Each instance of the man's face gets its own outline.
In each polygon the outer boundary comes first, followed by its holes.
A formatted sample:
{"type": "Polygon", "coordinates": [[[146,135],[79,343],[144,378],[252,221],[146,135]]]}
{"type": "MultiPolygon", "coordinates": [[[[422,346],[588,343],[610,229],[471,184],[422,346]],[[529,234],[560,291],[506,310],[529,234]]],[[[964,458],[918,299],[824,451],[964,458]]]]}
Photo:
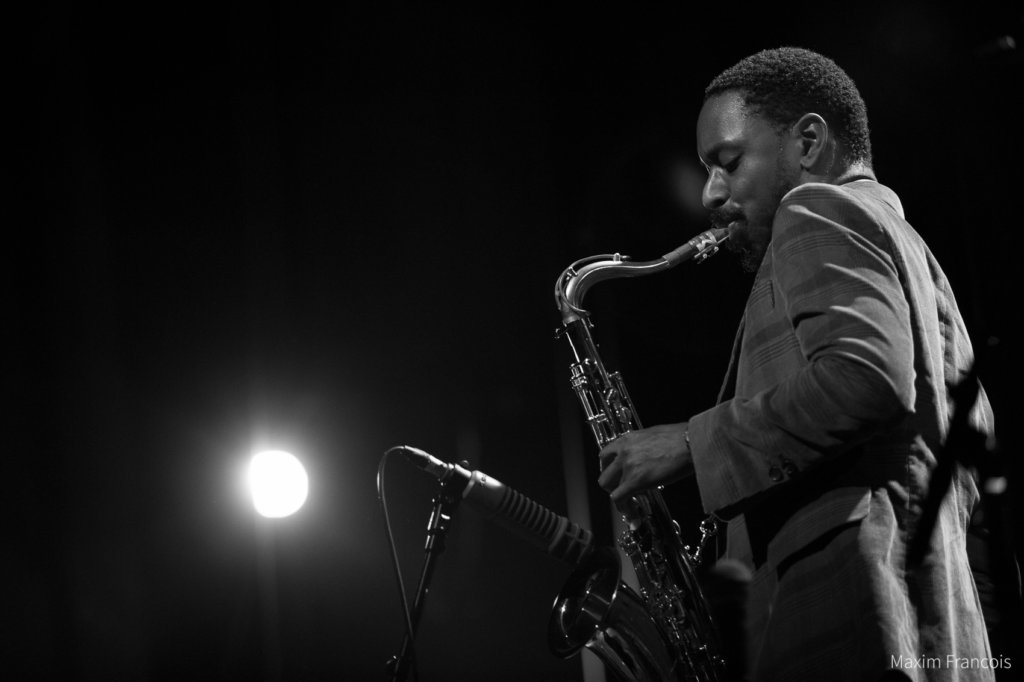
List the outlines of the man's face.
{"type": "Polygon", "coordinates": [[[702,202],[711,212],[711,221],[717,227],[730,227],[730,236],[726,244],[731,250],[739,252],[744,270],[755,271],[761,263],[771,238],[772,223],[781,198],[800,181],[799,160],[786,145],[787,138],[762,117],[744,111],[742,95],[731,91],[711,97],[704,105],[699,116],[697,127],[698,154],[709,174],[703,190],[702,202]]]}

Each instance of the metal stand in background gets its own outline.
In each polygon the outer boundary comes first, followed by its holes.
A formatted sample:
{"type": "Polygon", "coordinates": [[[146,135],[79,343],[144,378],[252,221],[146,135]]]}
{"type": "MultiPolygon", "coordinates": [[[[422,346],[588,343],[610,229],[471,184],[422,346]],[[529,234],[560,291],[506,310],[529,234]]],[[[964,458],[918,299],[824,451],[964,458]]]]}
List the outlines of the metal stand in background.
{"type": "MultiPolygon", "coordinates": [[[[1022,592],[1018,548],[1012,528],[1012,502],[1006,493],[1018,482],[1010,478],[1007,464],[997,445],[989,442],[985,434],[977,430],[970,424],[968,416],[979,395],[978,367],[980,355],[962,381],[949,389],[955,406],[944,446],[936,452],[936,465],[932,472],[917,528],[908,547],[907,566],[912,570],[922,566],[931,548],[931,542],[942,504],[960,467],[976,471],[981,497],[981,519],[974,518],[968,531],[967,554],[977,586],[995,660],[1013,660],[1019,655],[1021,630],[1024,626],[1024,598],[1022,592]]],[[[1013,679],[1018,672],[1007,667],[996,669],[996,680],[1013,679]]],[[[989,349],[999,341],[990,339],[989,349]]]]}
{"type": "Polygon", "coordinates": [[[415,635],[422,612],[424,601],[434,569],[435,561],[445,548],[445,538],[455,511],[461,499],[461,493],[466,484],[450,477],[444,481],[438,494],[434,497],[432,512],[428,523],[424,562],[412,609],[410,616],[412,631],[405,634],[400,653],[387,661],[386,670],[388,680],[399,682],[406,679],[411,661],[410,654],[413,650],[412,639],[415,635]]]}

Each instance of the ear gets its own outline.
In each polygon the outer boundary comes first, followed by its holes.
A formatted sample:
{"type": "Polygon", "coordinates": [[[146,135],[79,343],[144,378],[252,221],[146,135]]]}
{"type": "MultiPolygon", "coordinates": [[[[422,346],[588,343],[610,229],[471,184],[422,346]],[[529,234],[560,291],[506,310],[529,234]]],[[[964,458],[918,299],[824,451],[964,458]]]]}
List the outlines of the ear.
{"type": "Polygon", "coordinates": [[[831,143],[829,127],[823,117],[814,113],[806,113],[793,126],[791,131],[798,144],[800,157],[799,161],[802,169],[812,173],[820,173],[825,170],[820,165],[829,158],[825,151],[831,143]]]}

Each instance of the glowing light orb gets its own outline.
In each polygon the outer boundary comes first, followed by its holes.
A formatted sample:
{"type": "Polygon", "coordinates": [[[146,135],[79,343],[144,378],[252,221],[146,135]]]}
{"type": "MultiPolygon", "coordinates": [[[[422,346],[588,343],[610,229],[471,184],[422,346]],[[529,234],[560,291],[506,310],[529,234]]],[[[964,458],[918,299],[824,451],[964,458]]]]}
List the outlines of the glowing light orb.
{"type": "Polygon", "coordinates": [[[308,496],[308,477],[304,467],[298,459],[288,452],[276,450],[260,452],[252,457],[249,469],[249,481],[254,507],[260,515],[270,518],[278,518],[291,515],[302,507],[308,496]]]}

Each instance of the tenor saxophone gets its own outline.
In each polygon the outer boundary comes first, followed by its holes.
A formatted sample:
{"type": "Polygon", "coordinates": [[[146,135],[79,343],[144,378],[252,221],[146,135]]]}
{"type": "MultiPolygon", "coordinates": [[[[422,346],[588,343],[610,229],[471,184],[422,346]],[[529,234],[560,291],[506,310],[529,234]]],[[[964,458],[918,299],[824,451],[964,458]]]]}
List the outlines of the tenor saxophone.
{"type": "MultiPolygon", "coordinates": [[[[711,615],[694,572],[700,560],[700,547],[693,553],[683,542],[658,488],[637,494],[620,508],[627,526],[617,543],[634,566],[640,588],[639,594],[622,581],[619,554],[611,548],[595,552],[574,571],[556,599],[549,623],[549,646],[555,654],[568,658],[585,647],[594,652],[617,678],[628,682],[680,680],[716,681],[725,679],[725,664],[711,615]]],[[[728,229],[710,229],[655,261],[633,262],[619,254],[593,256],[573,263],[556,281],[555,297],[563,321],[559,334],[568,339],[575,361],[571,366],[571,382],[599,448],[631,430],[642,428],[620,373],[608,373],[596,349],[588,313],[582,307],[583,298],[590,286],[607,279],[643,276],[660,272],[687,261],[701,262],[715,253],[728,235],[728,229]]],[[[705,537],[713,531],[711,526],[701,525],[705,537]]]]}

